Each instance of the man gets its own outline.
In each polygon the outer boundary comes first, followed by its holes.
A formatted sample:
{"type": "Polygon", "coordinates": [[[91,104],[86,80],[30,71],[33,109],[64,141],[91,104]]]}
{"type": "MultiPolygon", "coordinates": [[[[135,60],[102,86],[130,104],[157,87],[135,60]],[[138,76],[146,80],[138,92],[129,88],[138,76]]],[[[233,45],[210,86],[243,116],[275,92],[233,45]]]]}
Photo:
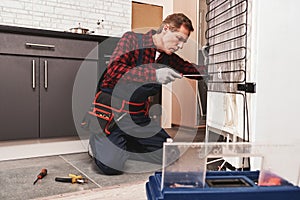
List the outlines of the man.
{"type": "Polygon", "coordinates": [[[168,16],[162,23],[157,31],[151,30],[145,34],[139,34],[132,32],[125,33],[119,41],[113,53],[109,63],[107,69],[98,85],[99,91],[96,96],[94,102],[95,107],[92,114],[98,117],[99,123],[103,131],[98,134],[92,134],[90,138],[90,144],[96,164],[103,173],[110,175],[121,174],[126,160],[130,158],[149,162],[158,163],[162,163],[162,150],[163,144],[169,136],[165,130],[161,128],[159,124],[150,119],[148,97],[157,94],[161,88],[161,84],[166,84],[175,80],[182,78],[182,74],[205,74],[205,66],[199,67],[184,60],[174,53],[183,47],[184,43],[186,43],[191,32],[194,30],[191,21],[183,13],[177,13],[168,16]]]}

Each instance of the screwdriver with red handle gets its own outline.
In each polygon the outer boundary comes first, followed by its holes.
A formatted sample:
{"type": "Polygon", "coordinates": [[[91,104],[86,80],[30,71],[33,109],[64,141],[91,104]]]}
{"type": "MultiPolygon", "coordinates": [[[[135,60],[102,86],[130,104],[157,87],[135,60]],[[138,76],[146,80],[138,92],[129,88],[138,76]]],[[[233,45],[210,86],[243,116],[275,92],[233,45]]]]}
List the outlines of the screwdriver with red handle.
{"type": "Polygon", "coordinates": [[[47,169],[43,168],[39,174],[38,174],[37,178],[34,182],[33,185],[40,179],[41,179],[47,175],[47,169]]]}

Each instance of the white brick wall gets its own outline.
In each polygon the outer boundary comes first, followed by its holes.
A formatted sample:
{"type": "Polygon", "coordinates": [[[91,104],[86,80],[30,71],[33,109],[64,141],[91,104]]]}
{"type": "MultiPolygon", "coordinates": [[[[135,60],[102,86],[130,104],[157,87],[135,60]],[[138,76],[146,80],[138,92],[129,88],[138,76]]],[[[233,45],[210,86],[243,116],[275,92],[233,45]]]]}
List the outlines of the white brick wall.
{"type": "Polygon", "coordinates": [[[87,28],[92,31],[97,29],[97,20],[104,20],[103,25],[104,29],[100,30],[102,35],[115,36],[119,36],[131,29],[131,0],[53,0],[0,0],[0,24],[33,28],[63,31],[67,31],[73,27],[77,27],[79,22],[82,28],[87,28]]]}

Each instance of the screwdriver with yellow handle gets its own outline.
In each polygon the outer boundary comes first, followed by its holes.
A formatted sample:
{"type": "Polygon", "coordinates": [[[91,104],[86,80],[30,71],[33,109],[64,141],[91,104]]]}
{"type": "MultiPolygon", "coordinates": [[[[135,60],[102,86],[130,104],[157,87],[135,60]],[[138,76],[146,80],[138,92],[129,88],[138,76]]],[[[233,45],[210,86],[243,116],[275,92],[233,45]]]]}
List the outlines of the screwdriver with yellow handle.
{"type": "Polygon", "coordinates": [[[34,182],[33,185],[36,184],[37,181],[43,178],[47,175],[47,169],[43,168],[39,174],[38,174],[37,178],[34,182]]]}

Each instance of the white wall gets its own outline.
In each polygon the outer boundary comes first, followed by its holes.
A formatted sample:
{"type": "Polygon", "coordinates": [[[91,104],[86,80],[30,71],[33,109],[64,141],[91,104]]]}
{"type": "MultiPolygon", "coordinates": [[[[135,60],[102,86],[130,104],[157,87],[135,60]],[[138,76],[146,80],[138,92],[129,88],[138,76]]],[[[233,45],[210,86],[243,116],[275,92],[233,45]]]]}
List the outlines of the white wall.
{"type": "Polygon", "coordinates": [[[103,24],[104,29],[101,33],[104,35],[117,36],[131,29],[131,0],[79,0],[81,1],[73,0],[0,0],[0,25],[9,25],[53,30],[66,31],[70,28],[77,27],[79,22],[83,28],[87,28],[94,31],[96,29],[98,20],[104,20],[103,24]]]}

